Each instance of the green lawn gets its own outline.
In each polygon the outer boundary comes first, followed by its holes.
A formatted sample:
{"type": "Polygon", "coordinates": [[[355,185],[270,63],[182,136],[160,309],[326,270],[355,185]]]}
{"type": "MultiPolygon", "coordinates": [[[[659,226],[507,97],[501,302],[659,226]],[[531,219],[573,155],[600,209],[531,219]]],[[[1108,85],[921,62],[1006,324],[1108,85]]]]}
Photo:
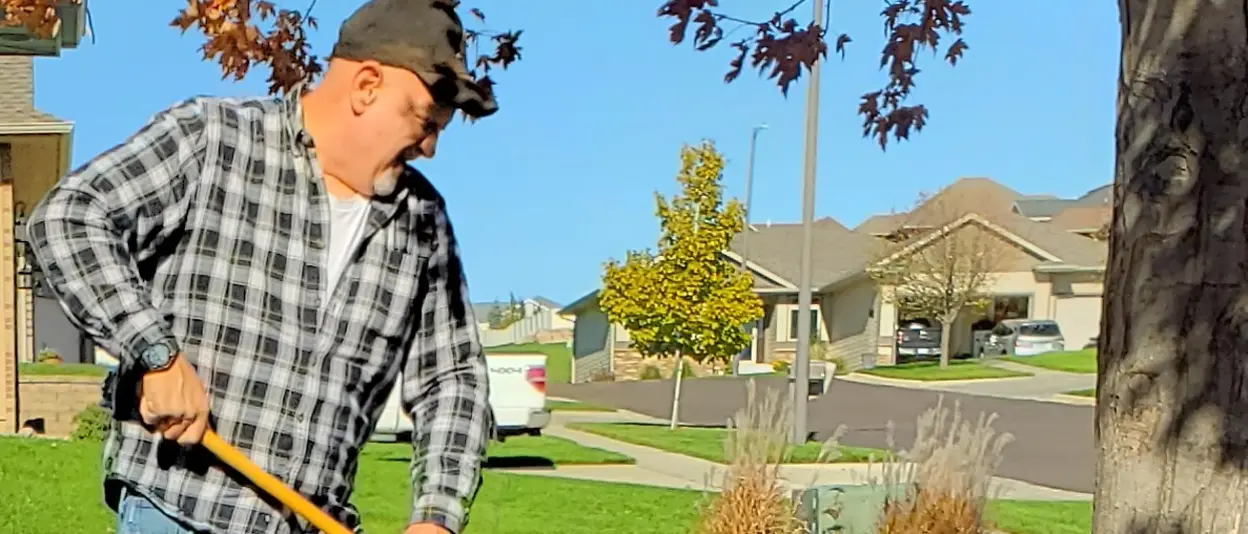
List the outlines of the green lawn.
{"type": "Polygon", "coordinates": [[[571,350],[565,342],[544,344],[536,343],[511,344],[485,348],[486,354],[529,353],[537,352],[548,355],[547,361],[546,374],[547,383],[562,384],[570,383],[572,355],[571,350]]]}
{"type": "Polygon", "coordinates": [[[552,411],[581,411],[604,412],[609,412],[616,411],[614,408],[576,401],[547,400],[546,404],[546,408],[552,411]]]}
{"type": "Polygon", "coordinates": [[[107,368],[100,365],[72,363],[57,364],[45,363],[29,363],[25,362],[19,364],[19,375],[32,376],[75,376],[102,377],[107,374],[107,368]]]}
{"type": "MultiPolygon", "coordinates": [[[[550,532],[554,524],[562,534],[597,534],[603,532],[654,532],[662,534],[687,534],[695,518],[702,492],[675,490],[509,474],[487,471],[466,534],[536,534],[550,532]]],[[[101,503],[99,475],[100,450],[97,444],[0,437],[0,517],[5,518],[5,530],[24,534],[109,533],[116,520],[101,503]]],[[[407,457],[400,453],[401,446],[377,444],[366,450],[361,460],[353,502],[360,508],[368,532],[401,533],[410,513],[410,488],[407,457]]]]}
{"type": "Polygon", "coordinates": [[[1071,391],[1064,393],[1067,395],[1094,398],[1096,397],[1096,389],[1094,388],[1092,389],[1087,389],[1081,390],[1071,391]]]}
{"type": "MultiPolygon", "coordinates": [[[[524,460],[543,459],[554,465],[628,464],[636,462],[630,457],[610,451],[584,446],[569,440],[552,436],[519,436],[510,438],[501,443],[491,443],[487,452],[487,462],[505,465],[523,464],[524,460]]],[[[369,445],[369,454],[399,455],[406,459],[410,457],[412,447],[407,444],[378,444],[369,445]]]]}
{"type": "Polygon", "coordinates": [[[1054,501],[1050,502],[1001,500],[989,502],[987,514],[994,522],[997,529],[1012,534],[1091,534],[1092,503],[1087,501],[1054,501]]]}
{"type": "Polygon", "coordinates": [[[884,366],[858,371],[859,373],[887,378],[908,380],[929,381],[988,379],[1030,376],[1032,374],[983,365],[977,361],[951,361],[948,367],[942,369],[937,361],[921,361],[889,366],[884,366]]]}
{"type": "MultiPolygon", "coordinates": [[[[568,428],[582,431],[625,442],[722,463],[727,463],[725,442],[730,430],[719,428],[682,427],[674,431],[663,425],[623,423],[571,423],[568,428]]],[[[872,456],[878,461],[886,456],[885,450],[841,446],[840,450],[841,456],[833,461],[839,463],[866,463],[872,456]]],[[[790,463],[813,463],[818,461],[823,444],[813,442],[794,448],[790,463]]]]}
{"type": "MultiPolygon", "coordinates": [[[[596,534],[604,532],[688,534],[696,519],[697,507],[705,499],[702,492],[499,473],[486,470],[466,534],[543,534],[557,530],[563,534],[596,534]]],[[[116,519],[100,502],[100,450],[97,444],[0,437],[0,501],[0,515],[9,531],[27,534],[57,534],[73,532],[111,532],[116,519]]],[[[362,456],[353,501],[363,514],[366,532],[400,533],[407,520],[411,503],[407,457],[399,453],[399,447],[377,444],[368,448],[362,456]]],[[[1012,534],[1090,534],[1091,503],[1082,502],[995,501],[989,504],[989,514],[1000,529],[1012,534]]]]}
{"type": "Polygon", "coordinates": [[[1002,358],[1008,361],[1051,370],[1084,374],[1095,374],[1097,370],[1097,354],[1096,349],[1082,349],[1084,350],[1052,352],[1031,356],[1018,356],[1002,358]]]}

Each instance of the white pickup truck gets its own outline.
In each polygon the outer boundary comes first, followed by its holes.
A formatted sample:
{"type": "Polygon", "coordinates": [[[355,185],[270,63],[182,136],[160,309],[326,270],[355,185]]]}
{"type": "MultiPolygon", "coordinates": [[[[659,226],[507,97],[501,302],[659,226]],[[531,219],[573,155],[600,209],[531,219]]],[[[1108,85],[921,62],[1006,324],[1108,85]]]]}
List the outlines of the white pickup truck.
{"type": "MultiPolygon", "coordinates": [[[[517,353],[513,354],[487,354],[486,359],[489,372],[489,403],[495,417],[497,429],[496,439],[502,440],[515,435],[538,435],[550,422],[550,413],[546,406],[546,355],[539,353],[517,353]]],[[[391,393],[379,418],[372,437],[373,441],[406,441],[413,429],[412,423],[401,403],[400,396],[401,376],[391,393]]]]}

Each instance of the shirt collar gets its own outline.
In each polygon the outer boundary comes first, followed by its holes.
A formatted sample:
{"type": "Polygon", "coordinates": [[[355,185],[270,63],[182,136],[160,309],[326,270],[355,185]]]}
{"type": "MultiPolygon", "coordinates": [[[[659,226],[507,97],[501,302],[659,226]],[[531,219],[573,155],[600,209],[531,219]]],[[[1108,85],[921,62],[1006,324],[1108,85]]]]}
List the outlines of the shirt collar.
{"type": "Polygon", "coordinates": [[[292,88],[288,94],[284,97],[283,104],[286,120],[286,129],[288,134],[301,145],[309,149],[314,147],[313,138],[304,126],[302,104],[302,98],[308,87],[306,82],[300,82],[292,88]]]}

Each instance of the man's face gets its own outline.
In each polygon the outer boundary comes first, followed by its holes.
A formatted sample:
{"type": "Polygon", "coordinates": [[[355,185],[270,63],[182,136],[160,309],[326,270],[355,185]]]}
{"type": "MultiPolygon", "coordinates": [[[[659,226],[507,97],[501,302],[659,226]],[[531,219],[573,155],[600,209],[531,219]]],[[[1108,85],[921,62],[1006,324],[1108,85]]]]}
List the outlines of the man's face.
{"type": "Polygon", "coordinates": [[[371,62],[364,62],[359,65],[354,77],[350,99],[355,120],[352,135],[357,141],[362,156],[374,157],[381,163],[398,163],[423,157],[430,158],[434,156],[439,135],[452,118],[453,109],[436,103],[426,85],[412,72],[371,62]]]}

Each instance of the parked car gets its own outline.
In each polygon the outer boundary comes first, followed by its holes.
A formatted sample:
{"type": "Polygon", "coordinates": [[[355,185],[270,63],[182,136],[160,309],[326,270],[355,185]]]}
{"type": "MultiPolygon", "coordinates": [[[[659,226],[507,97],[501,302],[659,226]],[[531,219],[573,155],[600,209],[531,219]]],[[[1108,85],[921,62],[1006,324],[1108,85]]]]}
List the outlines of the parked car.
{"type": "MultiPolygon", "coordinates": [[[[548,425],[551,417],[546,405],[546,355],[538,353],[486,354],[490,386],[489,403],[495,417],[497,432],[495,438],[501,441],[510,436],[521,435],[540,435],[542,430],[548,425]]],[[[406,441],[413,430],[411,419],[402,407],[399,384],[396,383],[377,422],[372,439],[376,441],[406,441]]]]}
{"type": "Polygon", "coordinates": [[[1052,320],[1030,319],[1012,319],[1000,322],[993,330],[989,338],[987,352],[998,355],[1021,356],[1031,356],[1049,352],[1065,350],[1065,341],[1058,323],[1052,320]]]}
{"type": "Polygon", "coordinates": [[[895,340],[897,349],[896,353],[900,356],[909,357],[940,356],[941,336],[941,327],[921,319],[904,322],[902,326],[897,329],[895,340]]]}

